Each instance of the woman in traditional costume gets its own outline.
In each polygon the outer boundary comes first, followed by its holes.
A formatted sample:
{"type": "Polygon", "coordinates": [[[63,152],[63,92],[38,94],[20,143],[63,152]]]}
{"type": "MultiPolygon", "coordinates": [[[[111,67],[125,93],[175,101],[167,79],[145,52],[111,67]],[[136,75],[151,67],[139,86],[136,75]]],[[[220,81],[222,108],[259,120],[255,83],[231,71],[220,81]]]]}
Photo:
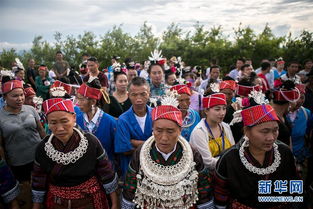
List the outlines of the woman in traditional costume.
{"type": "Polygon", "coordinates": [[[272,105],[279,119],[279,134],[277,138],[279,140],[283,142],[288,145],[292,144],[291,143],[291,125],[288,121],[287,119],[287,115],[289,112],[290,104],[297,101],[300,97],[300,93],[299,89],[295,86],[294,82],[290,80],[286,80],[288,81],[283,81],[280,85],[278,84],[273,94],[273,103],[272,105]]]}
{"type": "Polygon", "coordinates": [[[285,195],[292,196],[286,191],[292,191],[286,189],[285,193],[279,193],[279,186],[276,180],[283,180],[289,188],[289,180],[294,180],[298,179],[293,155],[289,148],[284,144],[276,140],[278,135],[278,123],[279,119],[276,113],[272,107],[265,103],[264,95],[260,92],[254,91],[253,96],[254,100],[250,98],[250,105],[241,111],[242,120],[244,125],[244,136],[241,141],[229,149],[222,155],[217,163],[216,170],[214,177],[214,202],[218,208],[240,208],[244,209],[259,208],[292,208],[292,205],[285,203],[263,202],[259,201],[259,196],[276,196],[285,195]],[[269,190],[267,190],[268,186],[261,185],[263,180],[269,184],[269,190]]]}
{"type": "Polygon", "coordinates": [[[209,168],[210,171],[213,171],[221,153],[225,150],[229,148],[234,145],[234,141],[230,127],[223,120],[225,116],[226,112],[226,107],[227,103],[225,94],[221,93],[216,93],[206,97],[204,97],[202,101],[204,110],[207,118],[203,118],[194,129],[191,134],[190,141],[191,146],[198,151],[201,155],[203,159],[205,166],[209,168]]]}
{"type": "Polygon", "coordinates": [[[193,150],[186,140],[180,136],[182,123],[182,112],[177,108],[178,102],[173,106],[172,102],[167,103],[162,99],[162,105],[157,107],[152,110],[153,126],[153,135],[140,147],[135,151],[127,173],[122,196],[122,208],[135,208],[137,206],[143,208],[167,208],[183,209],[194,208],[214,208],[211,195],[210,177],[203,164],[201,156],[198,152],[193,150]]]}
{"type": "Polygon", "coordinates": [[[172,91],[176,91],[179,95],[178,100],[179,104],[178,108],[181,110],[183,119],[183,123],[181,132],[181,136],[182,136],[188,141],[190,140],[190,136],[193,130],[199,122],[200,121],[200,117],[198,113],[194,110],[190,108],[191,89],[186,85],[183,85],[179,84],[179,85],[172,86],[170,90],[172,91]]]}
{"type": "Polygon", "coordinates": [[[46,137],[37,147],[32,179],[33,209],[40,208],[43,203],[47,209],[69,208],[100,209],[105,209],[109,208],[105,193],[110,194],[110,198],[112,203],[112,208],[117,208],[117,196],[115,192],[117,185],[117,176],[107,156],[98,139],[93,135],[89,133],[84,133],[75,127],[76,118],[72,101],[59,98],[55,98],[44,101],[43,106],[52,134],[46,137]]]}
{"type": "Polygon", "coordinates": [[[19,189],[19,185],[17,181],[13,175],[9,167],[1,157],[0,155],[0,194],[1,198],[4,203],[9,205],[11,209],[19,209],[19,207],[18,203],[16,199],[19,194],[20,190],[19,189]]]}
{"type": "Polygon", "coordinates": [[[80,87],[77,92],[76,98],[78,102],[77,104],[78,106],[74,108],[75,110],[77,123],[81,128],[83,130],[90,133],[94,134],[100,141],[108,156],[112,163],[114,162],[114,132],[116,128],[116,120],[111,116],[103,111],[99,106],[99,101],[102,99],[103,95],[100,89],[90,87],[84,83],[80,87]]]}

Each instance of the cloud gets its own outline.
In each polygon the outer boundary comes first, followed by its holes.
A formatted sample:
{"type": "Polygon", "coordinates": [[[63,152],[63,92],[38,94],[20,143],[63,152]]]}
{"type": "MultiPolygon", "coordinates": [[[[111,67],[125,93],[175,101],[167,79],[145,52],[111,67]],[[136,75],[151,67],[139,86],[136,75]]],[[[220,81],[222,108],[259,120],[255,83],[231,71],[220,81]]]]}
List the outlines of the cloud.
{"type": "Polygon", "coordinates": [[[27,43],[14,43],[4,42],[0,42],[0,49],[9,49],[13,48],[17,50],[15,51],[26,50],[27,50],[31,48],[32,44],[31,42],[27,43]]]}
{"type": "Polygon", "coordinates": [[[91,31],[98,35],[102,35],[111,30],[113,26],[122,24],[123,30],[133,35],[137,33],[144,22],[145,21],[152,26],[154,33],[158,36],[173,22],[177,23],[182,27],[184,31],[192,30],[197,21],[204,25],[206,29],[221,25],[226,35],[233,35],[233,28],[237,28],[240,22],[244,26],[249,26],[258,33],[262,31],[267,22],[275,34],[280,36],[284,33],[292,32],[295,33],[304,29],[313,30],[313,26],[310,21],[313,17],[313,0],[275,0],[271,1],[265,0],[243,0],[239,2],[231,0],[218,1],[208,0],[195,0],[197,1],[183,0],[170,1],[164,0],[54,0],[30,0],[26,1],[14,0],[0,0],[1,4],[0,11],[0,26],[2,33],[0,38],[0,42],[13,43],[30,43],[36,35],[43,35],[44,39],[49,41],[53,41],[53,34],[58,31],[65,35],[76,35],[81,34],[85,31],[91,31]]]}

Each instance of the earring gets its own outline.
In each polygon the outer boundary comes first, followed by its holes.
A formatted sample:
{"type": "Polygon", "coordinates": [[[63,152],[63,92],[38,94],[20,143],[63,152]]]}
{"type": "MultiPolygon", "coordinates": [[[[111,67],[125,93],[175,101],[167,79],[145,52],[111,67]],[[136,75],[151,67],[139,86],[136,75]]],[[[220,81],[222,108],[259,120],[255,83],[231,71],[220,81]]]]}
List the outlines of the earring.
{"type": "Polygon", "coordinates": [[[245,135],[243,137],[244,141],[245,141],[249,142],[249,138],[245,135]]]}

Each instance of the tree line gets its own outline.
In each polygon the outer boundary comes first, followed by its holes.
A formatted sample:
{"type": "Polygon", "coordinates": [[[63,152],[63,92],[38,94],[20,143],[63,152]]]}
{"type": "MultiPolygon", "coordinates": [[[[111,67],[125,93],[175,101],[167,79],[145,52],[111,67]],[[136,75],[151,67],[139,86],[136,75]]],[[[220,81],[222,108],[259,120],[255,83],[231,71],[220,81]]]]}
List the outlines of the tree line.
{"type": "Polygon", "coordinates": [[[235,63],[236,59],[244,57],[252,60],[255,66],[259,66],[260,61],[265,58],[275,58],[282,57],[286,61],[291,61],[295,60],[301,62],[306,59],[313,59],[313,33],[304,29],[299,36],[295,37],[290,33],[283,36],[278,37],[274,35],[270,27],[266,24],[262,32],[257,34],[250,26],[244,27],[240,24],[237,28],[233,28],[233,37],[225,35],[221,26],[208,28],[196,22],[192,31],[184,31],[180,25],[172,22],[163,33],[161,37],[157,37],[152,31],[152,28],[145,22],[140,28],[137,34],[133,36],[123,30],[122,25],[116,26],[103,35],[97,36],[92,32],[86,31],[76,37],[69,35],[65,37],[59,32],[54,33],[55,42],[53,44],[48,42],[41,36],[34,37],[31,49],[25,50],[20,54],[14,49],[3,50],[0,55],[0,66],[9,69],[15,57],[19,57],[26,67],[29,58],[35,58],[37,64],[45,64],[50,68],[55,60],[55,52],[61,50],[64,54],[64,59],[68,61],[70,65],[77,68],[81,61],[81,56],[86,53],[96,57],[101,61],[101,67],[106,67],[110,65],[111,56],[115,55],[120,56],[122,60],[129,57],[138,62],[142,62],[147,59],[151,52],[157,48],[162,50],[163,57],[167,57],[169,59],[173,56],[180,56],[187,66],[198,66],[207,67],[214,59],[224,72],[228,72],[231,65],[235,63]]]}

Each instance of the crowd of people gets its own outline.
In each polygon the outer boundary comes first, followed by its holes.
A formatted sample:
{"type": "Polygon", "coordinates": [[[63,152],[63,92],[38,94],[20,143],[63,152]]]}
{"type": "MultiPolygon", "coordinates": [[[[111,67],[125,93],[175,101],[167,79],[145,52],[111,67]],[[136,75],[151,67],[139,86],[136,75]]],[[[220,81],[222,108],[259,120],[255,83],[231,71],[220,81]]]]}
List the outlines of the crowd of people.
{"type": "Polygon", "coordinates": [[[0,127],[0,205],[4,208],[62,209],[69,208],[122,209],[137,208],[175,208],[180,209],[197,208],[201,209],[216,208],[313,208],[313,64],[312,60],[286,62],[281,58],[262,61],[259,68],[255,69],[250,59],[237,59],[234,66],[225,75],[221,75],[221,69],[214,60],[207,69],[186,66],[180,57],[164,58],[156,49],[142,65],[128,58],[122,63],[120,57],[114,56],[109,67],[100,70],[97,58],[84,54],[78,70],[72,69],[60,51],[56,52],[56,61],[50,70],[44,63],[38,66],[34,59],[30,59],[27,68],[17,59],[11,70],[1,70],[0,127]]]}

